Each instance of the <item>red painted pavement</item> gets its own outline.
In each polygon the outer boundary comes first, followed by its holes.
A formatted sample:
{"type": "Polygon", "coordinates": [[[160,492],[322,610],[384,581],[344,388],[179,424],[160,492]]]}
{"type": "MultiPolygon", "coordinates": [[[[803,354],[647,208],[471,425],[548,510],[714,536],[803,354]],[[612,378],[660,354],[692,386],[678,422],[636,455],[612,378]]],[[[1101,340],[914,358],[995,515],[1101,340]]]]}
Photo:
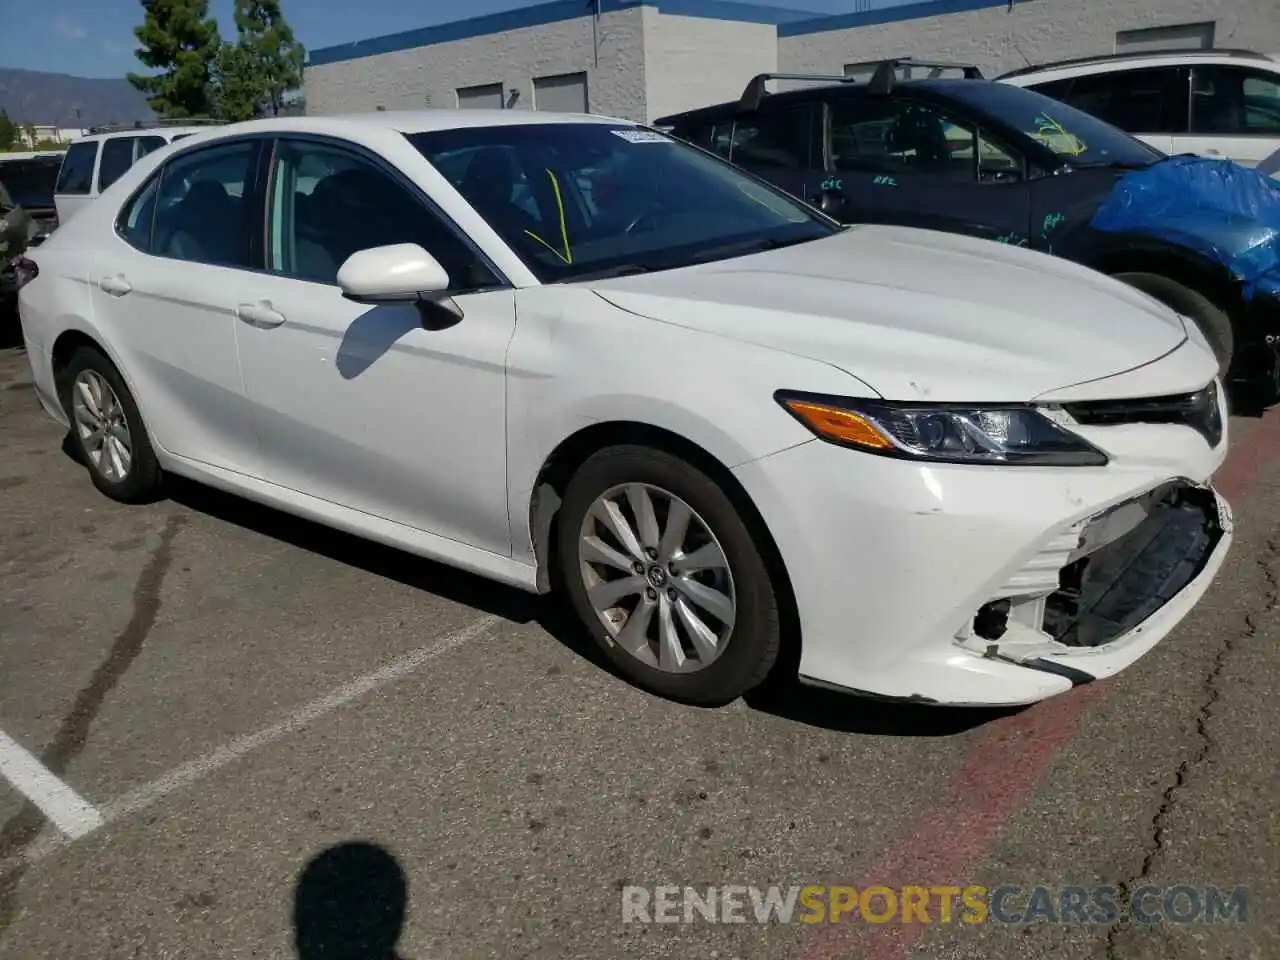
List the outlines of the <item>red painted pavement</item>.
{"type": "MultiPolygon", "coordinates": [[[[860,891],[875,884],[891,887],[961,885],[973,866],[991,852],[1003,824],[1023,805],[1059,752],[1070,742],[1090,705],[1108,694],[1109,686],[1100,682],[1054,697],[1016,715],[992,722],[961,764],[941,797],[917,820],[910,834],[890,847],[855,886],[860,891]]],[[[801,955],[807,960],[905,960],[928,927],[919,923],[866,924],[855,919],[843,924],[820,927],[801,955]]],[[[1233,503],[1248,496],[1264,466],[1280,457],[1280,407],[1275,407],[1260,420],[1247,423],[1230,437],[1231,450],[1213,482],[1224,497],[1233,503]]]]}

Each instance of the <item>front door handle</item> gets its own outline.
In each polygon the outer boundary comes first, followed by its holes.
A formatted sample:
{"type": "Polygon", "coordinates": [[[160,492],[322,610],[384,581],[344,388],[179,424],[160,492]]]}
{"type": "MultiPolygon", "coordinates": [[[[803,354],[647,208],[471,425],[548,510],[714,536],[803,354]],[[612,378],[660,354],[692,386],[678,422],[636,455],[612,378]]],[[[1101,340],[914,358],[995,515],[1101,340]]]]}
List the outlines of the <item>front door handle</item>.
{"type": "Polygon", "coordinates": [[[238,305],[235,312],[238,319],[251,325],[261,328],[272,328],[280,326],[286,322],[286,317],[278,311],[267,301],[263,301],[256,304],[242,304],[238,305]]]}
{"type": "Polygon", "coordinates": [[[131,292],[132,286],[123,275],[115,275],[101,278],[98,283],[99,287],[105,292],[112,296],[121,297],[131,292]]]}

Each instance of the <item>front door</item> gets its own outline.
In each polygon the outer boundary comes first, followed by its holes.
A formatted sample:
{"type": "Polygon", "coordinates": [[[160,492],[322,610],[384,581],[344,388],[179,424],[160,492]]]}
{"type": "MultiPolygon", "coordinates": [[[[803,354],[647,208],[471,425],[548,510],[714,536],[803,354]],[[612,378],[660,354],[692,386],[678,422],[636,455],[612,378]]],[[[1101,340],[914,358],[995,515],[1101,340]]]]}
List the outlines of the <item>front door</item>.
{"type": "Polygon", "coordinates": [[[964,120],[953,118],[936,106],[894,95],[837,98],[829,103],[827,188],[840,193],[846,203],[840,219],[850,222],[893,224],[941,230],[1022,245],[1029,235],[1029,201],[1023,158],[964,120]]]}
{"type": "Polygon", "coordinates": [[[390,168],[336,140],[278,140],[268,187],[267,269],[237,286],[238,339],[246,392],[254,410],[268,480],[303,493],[503,555],[511,554],[506,492],[505,352],[515,325],[514,291],[503,287],[475,253],[411,185],[390,168]],[[345,299],[336,283],[337,269],[356,250],[397,243],[418,243],[441,261],[454,283],[463,318],[451,326],[409,304],[361,305],[345,299]]]}

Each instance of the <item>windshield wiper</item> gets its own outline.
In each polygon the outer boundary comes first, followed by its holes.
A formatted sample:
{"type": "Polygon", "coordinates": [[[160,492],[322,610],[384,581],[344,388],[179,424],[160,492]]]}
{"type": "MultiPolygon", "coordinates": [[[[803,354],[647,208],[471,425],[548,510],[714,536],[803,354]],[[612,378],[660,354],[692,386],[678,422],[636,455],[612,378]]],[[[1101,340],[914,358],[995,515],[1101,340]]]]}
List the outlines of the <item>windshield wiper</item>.
{"type": "Polygon", "coordinates": [[[659,268],[641,263],[626,263],[615,266],[573,275],[565,278],[562,282],[568,283],[621,277],[651,272],[659,268]]]}
{"type": "Polygon", "coordinates": [[[1073,163],[1069,166],[1073,169],[1095,169],[1106,168],[1126,170],[1139,170],[1146,169],[1158,161],[1154,159],[1146,162],[1115,160],[1108,160],[1083,163],[1073,163]]]}
{"type": "Polygon", "coordinates": [[[816,238],[808,237],[796,239],[760,238],[726,245],[706,251],[688,261],[691,264],[708,262],[772,250],[801,243],[816,238]]]}

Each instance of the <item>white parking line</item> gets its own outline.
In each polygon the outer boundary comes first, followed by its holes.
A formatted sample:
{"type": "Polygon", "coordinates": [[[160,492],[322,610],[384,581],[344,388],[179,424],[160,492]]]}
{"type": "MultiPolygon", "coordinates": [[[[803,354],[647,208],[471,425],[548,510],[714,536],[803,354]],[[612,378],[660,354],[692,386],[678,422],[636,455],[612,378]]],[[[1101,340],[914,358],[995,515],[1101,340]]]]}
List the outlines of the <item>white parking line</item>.
{"type": "MultiPolygon", "coordinates": [[[[502,620],[490,614],[454,632],[438,638],[382,667],[347,682],[325,694],[300,706],[277,722],[259,731],[238,737],[199,758],[183,763],[157,779],[131,791],[95,810],[58,782],[53,780],[94,818],[91,824],[87,819],[74,834],[44,806],[40,807],[72,841],[104,825],[137,813],[260,748],[278,741],[378,688],[411,675],[433,660],[469,641],[482,636],[502,620]]],[[[67,840],[45,831],[14,859],[0,863],[0,875],[20,861],[30,864],[46,857],[67,844],[67,840]]],[[[36,764],[47,778],[53,777],[36,764]]]]}
{"type": "Polygon", "coordinates": [[[6,780],[24,797],[33,804],[70,840],[82,837],[103,825],[105,819],[95,808],[41,764],[39,760],[0,730],[0,777],[6,780]]]}

